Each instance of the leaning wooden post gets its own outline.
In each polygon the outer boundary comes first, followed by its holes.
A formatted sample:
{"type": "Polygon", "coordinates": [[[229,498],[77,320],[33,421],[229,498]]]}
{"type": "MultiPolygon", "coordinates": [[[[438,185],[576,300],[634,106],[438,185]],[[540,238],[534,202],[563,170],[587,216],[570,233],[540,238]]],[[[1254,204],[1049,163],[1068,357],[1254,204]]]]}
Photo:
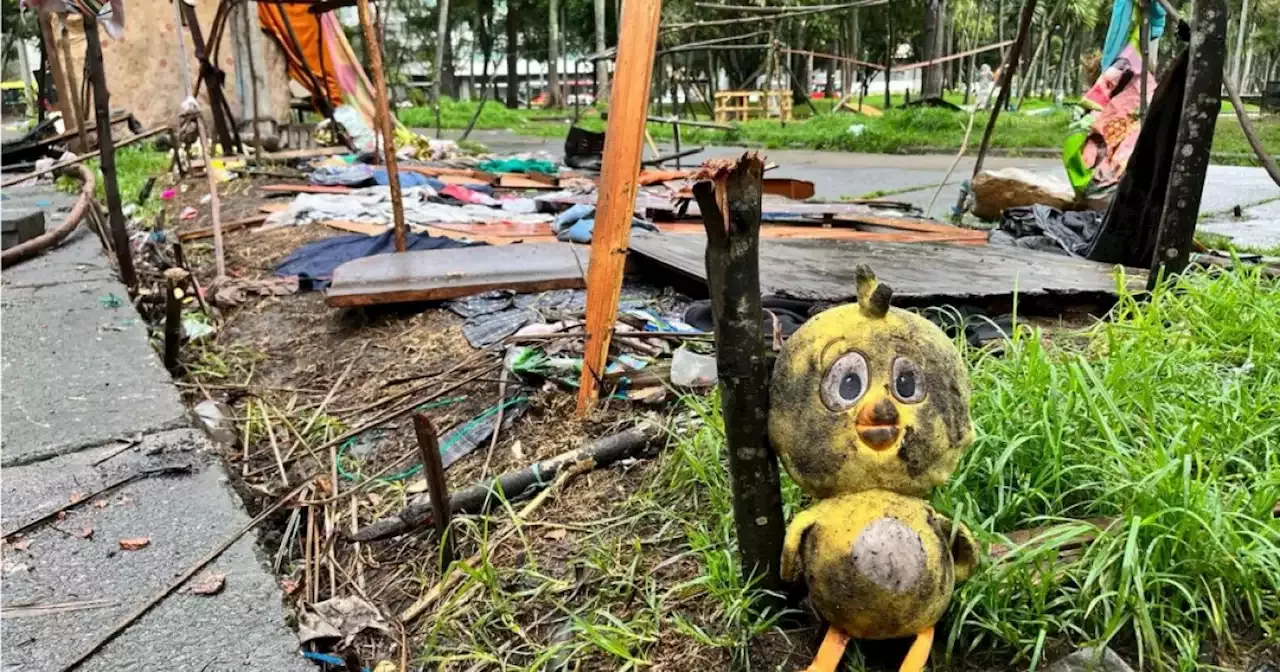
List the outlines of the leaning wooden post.
{"type": "Polygon", "coordinates": [[[1010,96],[1013,77],[1018,65],[1019,59],[1029,32],[1037,0],[1025,0],[1020,18],[1018,30],[1013,43],[1010,47],[1007,58],[1001,67],[1000,89],[995,105],[992,110],[977,153],[972,175],[975,176],[980,172],[1000,113],[1007,104],[1010,96]]]}
{"type": "Polygon", "coordinates": [[[389,106],[382,60],[382,48],[370,13],[368,0],[357,0],[359,16],[368,51],[375,92],[376,124],[383,141],[383,152],[388,175],[391,196],[394,225],[394,241],[397,252],[404,252],[407,248],[403,202],[397,167],[395,139],[389,106]]]}
{"type": "Polygon", "coordinates": [[[1227,10],[1225,0],[1194,0],[1191,20],[1192,36],[1189,46],[1187,81],[1181,117],[1172,156],[1172,164],[1148,284],[1153,287],[1161,277],[1168,278],[1183,271],[1187,266],[1197,221],[1216,123],[1220,110],[1225,61],[1227,10]]]}
{"type": "Polygon", "coordinates": [[[453,540],[449,532],[451,521],[450,500],[439,448],[438,434],[430,420],[425,414],[415,413],[413,419],[417,441],[422,463],[422,471],[428,486],[429,495],[433,511],[433,518],[441,547],[441,568],[442,572],[456,557],[453,540]]]}
{"type": "Polygon", "coordinates": [[[174,267],[166,270],[164,274],[167,286],[165,306],[166,308],[164,328],[164,365],[171,372],[176,371],[178,366],[181,339],[182,335],[182,297],[184,293],[184,288],[189,276],[188,272],[182,268],[174,267]]]}
{"type": "Polygon", "coordinates": [[[602,171],[587,279],[586,329],[587,335],[577,405],[578,415],[586,415],[597,398],[599,377],[604,372],[620,295],[622,278],[628,247],[646,119],[646,112],[657,39],[661,0],[626,0],[618,26],[627,26],[620,35],[605,143],[602,171]]]}
{"type": "Polygon", "coordinates": [[[137,290],[137,280],[130,249],[128,235],[125,225],[117,179],[114,148],[110,118],[109,93],[105,78],[97,20],[94,16],[84,15],[84,31],[86,39],[86,65],[93,88],[100,156],[100,164],[108,210],[111,233],[122,280],[132,293],[137,290]]]}
{"type": "Polygon", "coordinates": [[[759,588],[781,595],[785,589],[778,572],[785,532],[777,458],[767,436],[769,368],[764,347],[763,316],[759,278],[759,236],[764,162],[758,154],[747,154],[736,160],[713,160],[706,163],[693,189],[707,232],[706,268],[714,322],[717,365],[736,528],[744,578],[755,577],[759,588]]]}

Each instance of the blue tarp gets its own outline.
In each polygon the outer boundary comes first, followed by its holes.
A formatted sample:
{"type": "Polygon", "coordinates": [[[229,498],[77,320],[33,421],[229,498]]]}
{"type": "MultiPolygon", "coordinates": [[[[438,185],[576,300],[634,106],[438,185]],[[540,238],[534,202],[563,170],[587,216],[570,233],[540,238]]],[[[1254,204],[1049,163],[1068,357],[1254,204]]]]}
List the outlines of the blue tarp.
{"type": "MultiPolygon", "coordinates": [[[[292,252],[276,266],[274,274],[281,277],[298,276],[300,291],[323,290],[329,285],[335,269],[342,264],[359,258],[396,252],[391,228],[378,236],[351,235],[334,237],[305,244],[292,252]]],[[[423,250],[446,249],[481,245],[484,243],[468,243],[440,236],[430,236],[426,234],[407,233],[407,250],[423,250]]]]}

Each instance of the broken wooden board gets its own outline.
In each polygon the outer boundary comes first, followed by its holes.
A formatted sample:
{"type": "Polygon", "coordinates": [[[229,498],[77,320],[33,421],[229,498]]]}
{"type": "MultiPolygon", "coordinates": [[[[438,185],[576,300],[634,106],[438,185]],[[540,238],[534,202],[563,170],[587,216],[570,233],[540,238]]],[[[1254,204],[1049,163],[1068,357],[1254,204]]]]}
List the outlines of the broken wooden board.
{"type": "MultiPolygon", "coordinates": [[[[265,153],[255,159],[259,162],[284,162],[298,159],[319,158],[351,153],[347,147],[325,147],[283,151],[272,153],[265,153]]],[[[245,155],[233,155],[222,157],[214,157],[228,162],[256,158],[245,155]]],[[[196,159],[190,162],[190,168],[202,168],[204,164],[203,159],[196,159]]]]}
{"type": "Polygon", "coordinates": [[[288,184],[274,184],[260,186],[259,189],[269,195],[274,194],[298,194],[302,193],[323,194],[349,194],[354,190],[350,187],[334,185],[288,184]]]}
{"type": "Polygon", "coordinates": [[[491,174],[468,168],[441,167],[435,166],[409,165],[402,165],[398,168],[403,172],[413,172],[429,177],[438,177],[447,175],[469,177],[482,180],[486,183],[492,183],[496,178],[491,174]]]}
{"type": "MultiPolygon", "coordinates": [[[[433,225],[411,224],[410,229],[416,232],[424,232],[431,236],[486,243],[492,245],[505,245],[522,242],[557,242],[555,235],[551,232],[550,224],[523,224],[504,223],[491,225],[483,224],[449,224],[433,225]]],[[[380,235],[388,231],[388,226],[383,224],[345,220],[324,220],[321,224],[338,230],[370,236],[380,235]]]]}
{"type": "Polygon", "coordinates": [[[508,189],[541,189],[554,190],[559,188],[557,178],[535,173],[524,174],[508,173],[500,173],[497,178],[497,187],[508,189]]]}
{"type": "MultiPolygon", "coordinates": [[[[1016,294],[1021,297],[1078,296],[1095,298],[1115,295],[1116,285],[1111,265],[1056,254],[1013,247],[917,243],[911,244],[811,239],[764,239],[760,243],[761,292],[819,301],[844,302],[856,299],[855,267],[863,262],[871,267],[882,281],[893,287],[895,297],[919,303],[1006,299],[1016,294]]],[[[697,235],[655,234],[636,230],[629,245],[631,253],[705,284],[705,236],[697,235]]],[[[1137,290],[1145,286],[1146,274],[1129,268],[1125,277],[1130,288],[1137,290]]]]}
{"type": "Polygon", "coordinates": [[[763,193],[781,196],[797,200],[809,199],[815,195],[815,187],[813,182],[789,178],[764,178],[763,183],[763,193]]]}
{"type": "Polygon", "coordinates": [[[353,260],[336,268],[326,297],[329,305],[347,307],[449,299],[497,289],[508,289],[523,292],[585,287],[590,248],[569,243],[530,243],[526,244],[415,251],[380,255],[353,260]]]}
{"type": "Polygon", "coordinates": [[[878,108],[872,106],[864,102],[861,106],[861,110],[856,102],[847,102],[844,106],[845,109],[852,112],[865,115],[869,117],[879,117],[883,116],[883,112],[878,108]]]}
{"type": "MultiPolygon", "coordinates": [[[[986,232],[954,228],[950,231],[867,231],[846,227],[826,227],[816,222],[812,225],[761,224],[759,236],[763,239],[789,239],[848,240],[872,242],[923,243],[949,243],[969,245],[987,245],[986,232]]],[[[672,222],[655,224],[661,232],[673,234],[702,234],[704,225],[699,222],[672,222]]]]}
{"type": "Polygon", "coordinates": [[[492,184],[490,180],[469,175],[453,174],[444,174],[434,178],[447,185],[456,185],[470,187],[487,185],[492,184]]]}
{"type": "MultiPolygon", "coordinates": [[[[241,219],[223,223],[221,225],[221,233],[226,234],[241,229],[262,224],[266,218],[266,214],[261,214],[241,219]]],[[[214,229],[210,227],[201,228],[179,232],[178,235],[179,240],[184,242],[192,240],[197,240],[212,237],[214,234],[214,229]]]]}

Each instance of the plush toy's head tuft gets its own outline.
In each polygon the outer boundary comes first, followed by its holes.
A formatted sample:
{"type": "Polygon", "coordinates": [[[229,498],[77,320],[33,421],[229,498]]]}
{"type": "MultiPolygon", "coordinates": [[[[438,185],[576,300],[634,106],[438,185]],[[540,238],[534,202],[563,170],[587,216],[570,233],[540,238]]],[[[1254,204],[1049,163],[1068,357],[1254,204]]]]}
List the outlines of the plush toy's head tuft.
{"type": "Polygon", "coordinates": [[[791,477],[810,495],[823,498],[875,488],[916,496],[945,481],[955,467],[961,452],[973,441],[967,373],[956,346],[938,327],[916,314],[888,306],[893,291],[864,266],[857,269],[858,303],[839,306],[817,315],[795,332],[782,349],[773,375],[769,424],[770,437],[791,477]]]}

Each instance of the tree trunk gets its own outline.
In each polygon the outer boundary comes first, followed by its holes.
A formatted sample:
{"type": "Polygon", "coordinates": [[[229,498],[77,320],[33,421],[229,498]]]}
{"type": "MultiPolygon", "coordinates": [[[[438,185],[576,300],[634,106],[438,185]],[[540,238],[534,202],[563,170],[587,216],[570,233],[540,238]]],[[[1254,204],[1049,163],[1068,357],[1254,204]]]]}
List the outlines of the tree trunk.
{"type": "Polygon", "coordinates": [[[507,0],[507,14],[505,22],[507,45],[506,63],[507,73],[506,107],[510,109],[517,109],[519,105],[519,87],[520,80],[518,72],[518,17],[515,10],[516,0],[507,0]]]}
{"type": "Polygon", "coordinates": [[[785,530],[777,459],[767,433],[769,382],[769,365],[765,354],[759,274],[759,236],[764,163],[758,154],[747,154],[730,167],[721,168],[712,180],[698,182],[692,187],[701,211],[707,236],[706,265],[715,329],[717,367],[720,374],[720,395],[736,531],[743,578],[758,581],[755,585],[769,596],[761,607],[774,609],[783,605],[782,594],[786,589],[778,573],[785,530]]]}
{"type": "MultiPolygon", "coordinates": [[[[923,47],[922,60],[928,61],[940,57],[939,48],[939,36],[944,30],[942,24],[942,0],[926,0],[924,4],[925,9],[924,20],[923,47]]],[[[941,96],[942,86],[941,65],[935,64],[923,67],[921,78],[921,97],[936,97],[941,96]]]]}
{"type": "MultiPolygon", "coordinates": [[[[952,90],[956,87],[959,80],[959,73],[964,61],[963,59],[955,59],[944,66],[945,75],[943,88],[946,90],[952,90]]],[[[945,47],[943,50],[944,55],[950,55],[954,53],[956,43],[956,28],[954,18],[946,11],[946,17],[947,33],[945,47]]]]}
{"type": "Polygon", "coordinates": [[[998,0],[997,5],[997,11],[995,19],[997,34],[997,42],[1004,42],[1004,38],[1005,34],[1004,29],[1004,0],[998,0]]]}
{"type": "Polygon", "coordinates": [[[559,64],[560,55],[559,51],[559,0],[549,0],[548,68],[547,87],[545,101],[545,107],[549,109],[562,107],[562,97],[560,87],[559,64]]]}
{"type": "Polygon", "coordinates": [[[1056,74],[1053,89],[1055,93],[1062,92],[1065,98],[1066,93],[1064,89],[1071,50],[1071,43],[1075,36],[1074,31],[1069,27],[1064,38],[1056,74]]]}
{"type": "Polygon", "coordinates": [[[1035,68],[1040,55],[1045,48],[1053,25],[1056,20],[1057,10],[1066,3],[1060,0],[1046,15],[1041,26],[1041,32],[1035,48],[1030,57],[1030,61],[1024,71],[1023,84],[1020,89],[1019,96],[1015,109],[1020,110],[1034,79],[1035,68]]]}
{"type": "Polygon", "coordinates": [[[1237,21],[1236,45],[1233,56],[1231,74],[1238,90],[1243,90],[1243,74],[1241,70],[1241,60],[1243,55],[1245,42],[1249,24],[1249,0],[1242,0],[1241,11],[1237,21]]]}
{"type": "Polygon", "coordinates": [[[1254,44],[1251,39],[1246,46],[1243,70],[1241,74],[1241,81],[1238,90],[1244,92],[1250,89],[1251,83],[1251,74],[1253,69],[1254,57],[1254,44]]]}
{"type": "MultiPolygon", "coordinates": [[[[977,54],[971,54],[968,59],[968,70],[966,78],[964,98],[963,105],[969,105],[971,100],[973,85],[977,73],[976,64],[976,58],[977,54]]],[[[974,39],[967,40],[969,50],[974,48],[974,39]]]]}
{"type": "Polygon", "coordinates": [[[449,37],[448,22],[449,0],[437,0],[437,43],[435,48],[434,69],[434,79],[432,95],[432,105],[439,105],[440,99],[444,92],[445,80],[446,52],[451,41],[449,37]]]}
{"type": "MultiPolygon", "coordinates": [[[[835,61],[832,59],[827,59],[825,65],[825,76],[826,80],[824,88],[824,98],[829,99],[835,97],[835,61]]],[[[838,51],[838,42],[833,49],[833,51],[838,51]]]]}
{"type": "MultiPolygon", "coordinates": [[[[853,9],[850,21],[850,41],[851,57],[858,60],[863,60],[862,55],[860,33],[860,9],[853,9]]],[[[857,86],[861,88],[858,75],[862,71],[862,67],[855,64],[850,64],[850,84],[845,86],[857,86]]],[[[861,96],[858,101],[861,103],[861,96]]],[[[847,90],[846,95],[850,95],[847,90]]]]}
{"type": "MultiPolygon", "coordinates": [[[[603,52],[607,47],[606,32],[606,0],[594,0],[595,36],[595,49],[597,53],[603,52]]],[[[609,60],[593,60],[596,83],[596,102],[602,102],[607,103],[608,97],[608,66],[609,60]]]]}
{"type": "Polygon", "coordinates": [[[888,18],[888,23],[885,58],[884,59],[885,67],[883,73],[885,81],[884,84],[884,111],[890,110],[891,105],[891,73],[893,62],[895,43],[894,27],[893,22],[892,13],[889,7],[886,7],[886,14],[888,18]]]}

